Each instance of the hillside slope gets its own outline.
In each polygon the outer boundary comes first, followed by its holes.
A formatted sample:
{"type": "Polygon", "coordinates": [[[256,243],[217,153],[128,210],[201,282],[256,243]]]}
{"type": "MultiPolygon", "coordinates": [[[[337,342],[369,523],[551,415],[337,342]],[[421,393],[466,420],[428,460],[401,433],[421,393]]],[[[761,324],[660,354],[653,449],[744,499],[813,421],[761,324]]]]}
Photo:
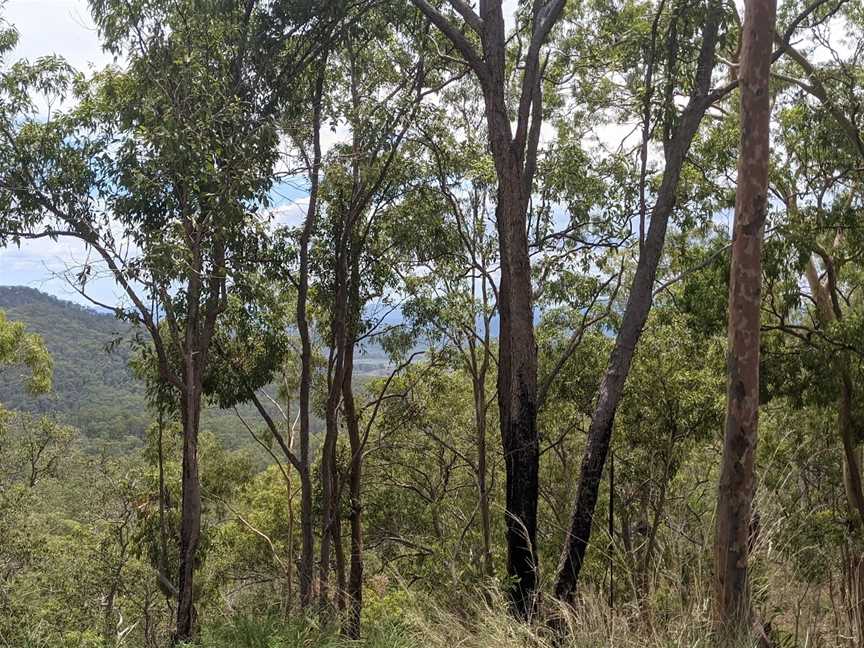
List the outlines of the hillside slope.
{"type": "MultiPolygon", "coordinates": [[[[132,352],[131,340],[134,333],[130,325],[113,317],[54,297],[28,287],[0,287],[0,307],[11,320],[24,323],[30,331],[42,336],[54,362],[54,385],[50,394],[34,398],[23,390],[20,372],[13,369],[0,372],[0,403],[9,408],[39,413],[55,413],[62,421],[79,429],[88,448],[98,452],[110,446],[139,444],[152,418],[146,407],[143,384],[134,377],[128,365],[132,352]]],[[[249,447],[254,444],[232,411],[209,408],[202,414],[202,429],[213,431],[227,448],[249,447]]],[[[256,415],[247,407],[244,412],[254,424],[256,415]]]]}
{"type": "Polygon", "coordinates": [[[126,437],[141,438],[149,419],[145,406],[142,385],[133,376],[128,366],[131,350],[129,343],[130,326],[110,316],[56,298],[29,287],[0,287],[0,308],[12,320],[24,323],[30,331],[42,336],[54,361],[54,387],[51,393],[40,397],[29,396],[22,388],[20,378],[15,371],[0,372],[0,400],[6,407],[36,412],[57,412],[65,421],[80,429],[85,437],[120,440],[126,437]]]}

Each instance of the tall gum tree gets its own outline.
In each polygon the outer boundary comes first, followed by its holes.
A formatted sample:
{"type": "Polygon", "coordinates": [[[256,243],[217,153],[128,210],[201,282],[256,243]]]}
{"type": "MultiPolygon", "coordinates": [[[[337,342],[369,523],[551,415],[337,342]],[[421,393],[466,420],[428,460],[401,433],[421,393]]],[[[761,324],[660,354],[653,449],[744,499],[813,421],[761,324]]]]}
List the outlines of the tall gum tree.
{"type": "MultiPolygon", "coordinates": [[[[724,15],[721,3],[711,0],[703,5],[702,38],[692,77],[690,97],[679,115],[670,97],[674,87],[667,79],[676,79],[677,54],[676,29],[669,29],[666,43],[667,57],[666,109],[673,111],[674,118],[667,116],[662,132],[663,153],[665,164],[653,207],[646,216],[651,220],[640,246],[640,253],[614,346],[601,382],[589,429],[569,526],[558,566],[554,590],[556,597],[566,602],[572,601],[591,535],[594,513],[599,493],[600,483],[611,440],[614,420],[636,347],[647,319],[652,304],[657,270],[663,251],[668,223],[676,204],[678,183],[691,145],[706,112],[711,105],[730,91],[732,86],[712,90],[711,81],[717,58],[716,52],[724,15]]],[[[649,64],[646,76],[646,87],[653,83],[649,64]]],[[[672,11],[672,24],[680,18],[678,11],[672,11]]],[[[658,17],[665,11],[662,3],[657,10],[658,17]]],[[[652,51],[658,45],[652,41],[652,51]]]]}
{"type": "MultiPolygon", "coordinates": [[[[230,295],[259,260],[264,233],[259,208],[267,204],[278,143],[276,119],[285,87],[313,56],[320,42],[265,38],[292,30],[293,19],[306,23],[311,17],[281,14],[275,19],[251,2],[143,2],[134,4],[94,0],[91,7],[105,47],[127,58],[125,70],[110,68],[85,81],[51,60],[14,68],[18,83],[5,87],[14,100],[5,104],[0,138],[4,154],[0,178],[5,209],[0,231],[34,238],[70,236],[83,240],[99,262],[87,263],[70,280],[86,297],[88,279],[96,272],[108,272],[125,295],[126,305],[98,304],[143,327],[150,336],[161,382],[175,390],[183,428],[181,555],[174,640],[180,642],[195,636],[195,575],[201,524],[201,494],[198,473],[198,434],[204,385],[210,368],[211,346],[230,295]],[[44,79],[52,76],[77,94],[78,106],[45,122],[18,88],[45,89],[44,79]]],[[[309,23],[309,34],[316,34],[316,24],[309,23]]]]}
{"type": "Polygon", "coordinates": [[[363,589],[362,471],[366,440],[354,394],[354,358],[358,345],[371,334],[365,306],[372,300],[384,300],[388,278],[385,267],[393,250],[374,248],[381,237],[378,224],[399,196],[408,164],[398,158],[409,129],[413,126],[427,91],[425,87],[430,70],[424,45],[395,47],[393,43],[412,43],[417,34],[423,34],[421,17],[411,10],[403,22],[384,12],[371,10],[347,29],[338,49],[331,52],[331,61],[338,62],[341,82],[330,94],[334,112],[343,117],[350,132],[349,141],[335,145],[325,159],[318,198],[320,213],[312,264],[316,273],[315,294],[323,316],[319,322],[329,348],[324,409],[325,431],[321,452],[321,541],[319,547],[319,606],[328,621],[334,607],[348,612],[343,628],[348,637],[359,638],[363,589]],[[350,502],[350,564],[347,571],[342,540],[340,504],[346,484],[350,502]],[[341,421],[347,430],[351,453],[346,483],[337,463],[337,448],[341,421]],[[335,566],[336,588],[330,581],[335,566]]]}
{"type": "Polygon", "coordinates": [[[480,0],[477,12],[466,0],[447,0],[448,15],[425,0],[410,0],[448,40],[478,81],[483,94],[488,140],[497,176],[496,217],[500,266],[498,308],[500,321],[497,393],[506,476],[507,574],[515,581],[510,594],[516,613],[527,617],[533,612],[538,570],[536,546],[539,481],[539,439],[537,427],[537,350],[535,338],[532,283],[527,226],[527,215],[535,175],[543,114],[543,79],[547,58],[542,51],[566,4],[566,0],[535,0],[531,6],[526,28],[528,44],[518,66],[522,72],[515,101],[509,101],[508,44],[502,0],[480,0]],[[456,20],[464,23],[467,34],[459,29],[456,20]],[[516,114],[515,131],[511,122],[511,114],[516,114]]]}
{"type": "Polygon", "coordinates": [[[777,0],[750,0],[746,5],[739,72],[740,90],[740,141],[730,277],[728,317],[727,380],[727,403],[723,453],[718,491],[715,536],[715,566],[714,577],[715,619],[721,636],[732,637],[748,633],[751,613],[748,568],[753,495],[755,486],[754,463],[758,428],[762,241],[767,210],[770,116],[769,80],[777,0]]]}

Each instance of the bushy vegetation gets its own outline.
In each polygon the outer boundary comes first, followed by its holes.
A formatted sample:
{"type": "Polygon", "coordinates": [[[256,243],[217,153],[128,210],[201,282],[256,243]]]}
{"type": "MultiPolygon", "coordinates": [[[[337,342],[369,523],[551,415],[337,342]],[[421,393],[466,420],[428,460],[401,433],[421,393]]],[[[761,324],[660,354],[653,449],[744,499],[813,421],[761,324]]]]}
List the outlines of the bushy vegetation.
{"type": "Polygon", "coordinates": [[[864,7],[861,0],[747,1],[745,9],[721,0],[608,2],[467,0],[89,0],[100,42],[116,63],[84,74],[56,56],[15,62],[15,27],[0,25],[0,245],[74,239],[88,248],[87,261],[66,273],[69,286],[88,299],[94,278],[110,278],[123,298],[95,312],[22,288],[0,288],[0,644],[19,648],[295,647],[574,648],[601,646],[831,647],[864,645],[864,239],[861,224],[864,171],[864,7]],[[276,204],[289,185],[301,187],[297,204],[276,204]]]}

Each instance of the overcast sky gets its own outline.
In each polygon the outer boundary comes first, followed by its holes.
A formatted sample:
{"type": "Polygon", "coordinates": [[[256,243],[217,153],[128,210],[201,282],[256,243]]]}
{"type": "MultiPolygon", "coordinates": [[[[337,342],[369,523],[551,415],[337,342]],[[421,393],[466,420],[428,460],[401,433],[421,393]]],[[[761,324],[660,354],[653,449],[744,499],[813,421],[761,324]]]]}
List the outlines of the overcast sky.
{"type": "MultiPolygon", "coordinates": [[[[26,58],[33,59],[50,54],[61,55],[77,68],[83,70],[101,67],[112,62],[112,57],[101,50],[96,31],[85,0],[8,0],[2,14],[19,31],[19,46],[9,59],[26,58]]],[[[81,264],[88,257],[82,245],[68,242],[54,242],[47,240],[24,242],[20,248],[0,249],[0,285],[24,285],[34,287],[62,298],[78,301],[82,301],[58,274],[68,267],[81,264]]],[[[102,281],[94,286],[96,295],[101,299],[116,302],[117,294],[112,281],[102,281]]]]}
{"type": "MultiPolygon", "coordinates": [[[[19,45],[10,60],[22,58],[32,59],[51,54],[63,56],[74,67],[83,71],[98,69],[113,62],[113,56],[102,51],[95,26],[90,16],[86,0],[8,0],[2,15],[19,31],[19,45]]],[[[61,298],[86,304],[90,304],[70,287],[63,274],[80,267],[92,257],[81,243],[73,240],[53,241],[45,239],[22,242],[21,247],[0,248],[0,285],[23,285],[33,287],[61,298]]],[[[283,183],[274,193],[274,202],[280,206],[277,210],[277,221],[284,222],[295,218],[305,203],[304,192],[298,187],[283,183]]],[[[88,293],[100,302],[110,304],[126,301],[122,292],[108,276],[88,283],[88,293]]]]}

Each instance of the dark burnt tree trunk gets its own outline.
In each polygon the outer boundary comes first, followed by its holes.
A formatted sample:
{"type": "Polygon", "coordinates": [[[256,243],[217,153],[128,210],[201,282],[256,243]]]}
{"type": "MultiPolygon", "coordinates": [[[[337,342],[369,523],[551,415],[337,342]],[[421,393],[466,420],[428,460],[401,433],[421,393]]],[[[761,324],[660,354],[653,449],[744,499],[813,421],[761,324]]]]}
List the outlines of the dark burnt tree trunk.
{"type": "Polygon", "coordinates": [[[635,274],[616,341],[600,386],[580,470],[580,477],[568,531],[557,571],[555,594],[560,600],[571,602],[578,580],[591,534],[593,518],[603,471],[611,440],[614,419],[636,347],[653,301],[654,281],[663,249],[668,222],[675,204],[677,185],[686,156],[706,110],[727,90],[711,92],[710,87],[722,10],[718,2],[711,0],[702,30],[703,38],[693,85],[694,89],[675,129],[664,141],[665,167],[656,201],[651,211],[650,223],[640,253],[635,274]]]}
{"type": "Polygon", "coordinates": [[[741,94],[741,128],[735,215],[730,275],[727,365],[728,381],[726,422],[716,515],[714,592],[715,598],[715,619],[719,630],[724,636],[734,637],[749,632],[751,611],[748,572],[749,539],[754,488],[754,458],[757,440],[759,393],[759,356],[761,293],[761,251],[767,207],[770,108],[769,81],[776,7],[776,0],[751,0],[747,2],[742,38],[742,54],[739,75],[741,94]]]}
{"type": "Polygon", "coordinates": [[[508,79],[506,75],[507,40],[501,0],[486,0],[480,3],[478,14],[463,0],[449,0],[445,3],[480,37],[481,49],[477,49],[451,20],[425,0],[412,0],[415,5],[455,46],[471,68],[481,86],[484,99],[489,142],[498,179],[496,214],[500,256],[500,277],[498,307],[500,321],[497,389],[502,442],[505,458],[506,490],[507,570],[514,583],[510,596],[516,613],[527,618],[533,611],[538,567],[536,550],[537,504],[539,492],[539,440],[537,428],[537,354],[533,323],[533,298],[527,228],[527,209],[533,185],[542,116],[542,81],[544,64],[541,60],[541,52],[551,30],[563,11],[565,0],[538,1],[533,3],[530,43],[521,62],[522,76],[518,102],[515,134],[511,126],[507,100],[508,79]]]}

